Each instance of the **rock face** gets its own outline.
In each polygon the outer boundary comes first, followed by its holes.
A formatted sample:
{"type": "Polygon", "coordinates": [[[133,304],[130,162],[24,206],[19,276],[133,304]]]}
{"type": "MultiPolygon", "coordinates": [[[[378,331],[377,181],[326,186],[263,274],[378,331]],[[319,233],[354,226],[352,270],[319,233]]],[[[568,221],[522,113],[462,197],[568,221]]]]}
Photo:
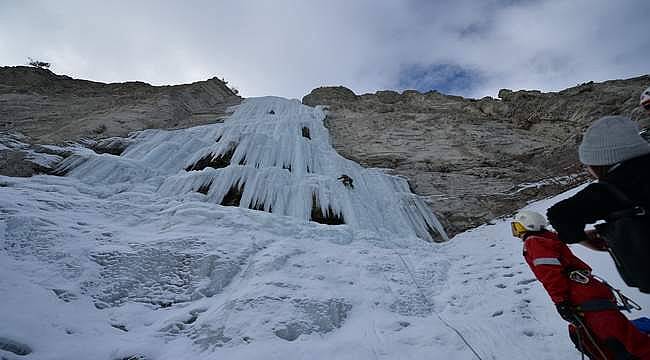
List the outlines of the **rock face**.
{"type": "Polygon", "coordinates": [[[348,89],[340,87],[317,88],[303,98],[303,103],[313,106],[326,105],[328,109],[326,124],[330,132],[333,144],[340,154],[365,166],[392,169],[394,173],[407,177],[414,191],[426,197],[429,204],[443,221],[451,234],[473,227],[522,207],[526,202],[554,194],[585,181],[587,177],[577,159],[577,150],[583,130],[593,121],[604,115],[621,114],[630,116],[646,127],[650,122],[650,117],[638,108],[638,97],[641,91],[650,84],[650,75],[636,78],[584,84],[555,93],[502,90],[498,93],[501,100],[488,97],[478,100],[446,95],[434,91],[422,94],[416,91],[380,91],[374,94],[355,95],[348,89]]]}
{"type": "MultiPolygon", "coordinates": [[[[425,197],[451,235],[513,211],[529,201],[554,194],[585,181],[587,177],[577,160],[576,150],[584,130],[591,122],[604,115],[621,114],[630,116],[644,127],[650,126],[650,117],[637,106],[639,93],[650,84],[650,75],[630,79],[584,84],[555,93],[501,90],[497,99],[487,97],[478,100],[446,95],[436,92],[420,93],[416,91],[379,91],[374,94],[357,95],[345,86],[317,88],[302,99],[305,105],[327,105],[329,113],[325,122],[330,132],[332,143],[340,154],[365,166],[387,168],[408,179],[413,191],[425,197]]],[[[68,149],[50,144],[79,143],[97,153],[120,154],[130,141],[122,138],[132,131],[151,128],[180,128],[215,122],[226,115],[227,108],[242,101],[218,78],[190,84],[173,86],[153,86],[140,82],[105,84],[56,75],[46,69],[20,67],[0,67],[0,175],[25,176],[53,171],[57,163],[68,155],[68,149]]],[[[302,136],[311,137],[308,131],[302,136]]]]}
{"type": "Polygon", "coordinates": [[[165,128],[186,127],[215,122],[219,118],[224,116],[228,107],[239,103],[241,99],[230,90],[223,81],[215,78],[191,84],[171,86],[154,86],[141,82],[112,83],[108,84],[77,79],[55,74],[48,70],[30,67],[19,66],[15,67],[0,67],[0,131],[20,132],[38,143],[61,143],[67,141],[76,141],[82,138],[96,139],[117,136],[126,136],[129,132],[149,128],[165,128]]]}
{"type": "Polygon", "coordinates": [[[167,86],[154,86],[141,82],[114,83],[110,84],[74,79],[67,76],[57,75],[48,70],[31,67],[20,66],[16,67],[0,67],[0,175],[15,176],[30,176],[36,173],[50,173],[57,160],[62,160],[61,154],[52,154],[51,150],[37,144],[62,144],[70,142],[77,142],[99,153],[109,153],[117,155],[128,145],[128,139],[121,138],[133,131],[151,128],[181,128],[216,122],[225,116],[228,108],[242,100],[228,88],[225,83],[217,78],[185,85],[167,86]]]}
{"type": "Polygon", "coordinates": [[[47,145],[29,144],[29,139],[25,136],[19,133],[6,133],[0,132],[0,175],[19,177],[29,177],[36,173],[52,173],[57,163],[67,156],[71,155],[71,151],[62,147],[47,145]]]}

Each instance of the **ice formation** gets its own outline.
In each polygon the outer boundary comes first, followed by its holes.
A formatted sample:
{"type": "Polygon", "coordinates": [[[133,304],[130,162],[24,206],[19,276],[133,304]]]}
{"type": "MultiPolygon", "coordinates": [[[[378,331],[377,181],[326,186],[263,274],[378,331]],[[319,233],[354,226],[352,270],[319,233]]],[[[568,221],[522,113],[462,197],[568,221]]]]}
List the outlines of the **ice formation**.
{"type": "MultiPolygon", "coordinates": [[[[459,235],[452,241],[436,245],[416,237],[418,231],[426,236],[434,219],[401,179],[385,175],[379,170],[365,169],[336,155],[328,144],[320,110],[304,107],[295,101],[267,98],[246,101],[225,123],[175,131],[146,130],[129,138],[123,157],[82,148],[53,149],[58,153],[74,152],[59,169],[71,176],[39,175],[27,178],[0,176],[0,358],[52,360],[65,359],[151,360],[194,359],[315,359],[475,359],[473,348],[483,359],[565,359],[579,356],[566,336],[566,323],[556,315],[548,296],[521,258],[521,242],[511,237],[508,218],[459,235]],[[336,179],[344,173],[354,180],[350,189],[336,179]],[[313,219],[346,225],[329,226],[307,220],[313,219]],[[312,207],[315,193],[318,207],[312,207]]],[[[530,205],[541,212],[561,197],[530,205]]],[[[597,269],[605,269],[604,263],[585,257],[597,269]]],[[[613,273],[617,273],[607,254],[601,254],[613,273]]],[[[13,149],[23,146],[20,141],[5,141],[13,149]]],[[[604,274],[617,288],[625,285],[604,274]]],[[[642,302],[645,298],[625,290],[642,302]]]]}
{"type": "Polygon", "coordinates": [[[354,229],[367,230],[389,237],[415,236],[431,241],[447,241],[444,229],[428,207],[419,197],[410,192],[406,179],[386,174],[380,169],[367,169],[337,154],[330,144],[328,132],[322,123],[325,117],[323,110],[302,105],[299,101],[273,97],[246,99],[225,122],[175,131],[149,130],[135,135],[132,143],[120,157],[104,154],[86,154],[69,157],[58,169],[87,183],[118,187],[123,191],[139,186],[153,186],[160,195],[175,197],[197,192],[205,195],[205,201],[265,211],[280,215],[332,224],[346,224],[354,229]],[[353,180],[351,186],[347,186],[339,179],[343,174],[353,180]]]}

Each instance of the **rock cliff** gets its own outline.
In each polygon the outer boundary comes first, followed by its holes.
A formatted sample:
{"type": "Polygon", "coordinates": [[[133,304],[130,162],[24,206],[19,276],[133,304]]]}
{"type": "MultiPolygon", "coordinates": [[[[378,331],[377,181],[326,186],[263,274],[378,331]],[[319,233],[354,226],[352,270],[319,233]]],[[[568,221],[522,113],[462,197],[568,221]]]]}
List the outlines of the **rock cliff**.
{"type": "Polygon", "coordinates": [[[190,84],[171,86],[154,86],[141,82],[112,83],[108,84],[77,79],[55,74],[48,70],[31,67],[19,66],[15,67],[0,67],[0,131],[19,132],[29,137],[35,143],[59,143],[87,138],[94,139],[118,136],[126,136],[129,132],[149,128],[166,128],[185,127],[209,123],[225,115],[227,107],[239,103],[241,99],[232,92],[223,81],[216,78],[190,84]]]}
{"type": "Polygon", "coordinates": [[[108,84],[77,79],[55,74],[48,70],[32,67],[19,66],[15,67],[0,67],[0,175],[17,176],[30,176],[36,173],[51,172],[55,164],[67,155],[67,151],[55,146],[41,146],[54,144],[61,145],[71,142],[78,143],[100,153],[119,154],[129,143],[124,137],[133,131],[154,128],[181,128],[215,122],[224,117],[229,106],[240,103],[241,99],[221,80],[216,78],[190,84],[171,86],[154,86],[141,82],[112,83],[108,84]]]}
{"type": "MultiPolygon", "coordinates": [[[[584,130],[592,121],[603,115],[614,114],[630,115],[645,127],[650,124],[650,117],[637,107],[638,94],[650,84],[650,75],[630,79],[584,84],[558,92],[500,90],[498,98],[468,99],[434,92],[420,93],[416,91],[379,91],[374,94],[358,95],[344,87],[325,87],[316,89],[302,99],[307,106],[325,105],[329,111],[326,121],[333,145],[340,154],[367,167],[380,167],[407,178],[414,192],[425,197],[451,235],[514,211],[529,201],[552,195],[588,180],[577,160],[576,150],[584,130]]],[[[57,75],[47,70],[22,66],[16,67],[0,67],[0,175],[24,176],[51,171],[54,165],[68,154],[68,150],[51,144],[79,143],[97,152],[120,153],[128,144],[127,133],[149,128],[181,128],[214,122],[225,116],[227,109],[241,101],[224,82],[216,78],[191,84],[171,86],[153,86],[140,82],[104,84],[57,75]]]]}
{"type": "Polygon", "coordinates": [[[452,234],[473,227],[522,207],[526,202],[554,194],[585,181],[587,177],[577,159],[577,148],[583,131],[591,122],[604,115],[621,114],[631,116],[647,127],[650,117],[638,108],[638,97],[641,91],[650,84],[650,75],[630,79],[584,84],[558,92],[500,90],[498,99],[487,97],[478,100],[446,95],[433,91],[429,93],[381,91],[371,94],[357,95],[345,87],[325,87],[316,89],[303,98],[303,103],[313,106],[326,105],[328,110],[326,122],[333,144],[339,153],[365,166],[386,168],[408,178],[414,192],[426,197],[430,205],[452,234]]]}

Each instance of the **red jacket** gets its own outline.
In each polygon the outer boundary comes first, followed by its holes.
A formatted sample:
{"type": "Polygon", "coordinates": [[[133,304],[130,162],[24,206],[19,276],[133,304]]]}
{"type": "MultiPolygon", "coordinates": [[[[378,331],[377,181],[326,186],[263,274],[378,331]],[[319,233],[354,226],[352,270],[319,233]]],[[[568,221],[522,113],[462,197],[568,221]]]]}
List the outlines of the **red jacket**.
{"type": "Polygon", "coordinates": [[[601,299],[614,299],[613,295],[607,286],[590,276],[588,284],[582,284],[569,279],[569,273],[574,270],[583,270],[592,271],[589,266],[571,253],[570,249],[564,243],[560,241],[556,233],[549,231],[543,231],[526,237],[524,243],[524,256],[532,271],[547,291],[553,302],[557,303],[568,300],[573,304],[578,305],[590,300],[601,299]]]}
{"type": "MultiPolygon", "coordinates": [[[[585,284],[571,280],[568,274],[574,270],[584,270],[591,271],[590,267],[574,255],[564,243],[560,241],[556,233],[548,231],[538,232],[526,237],[524,243],[524,257],[537,278],[544,286],[554,303],[558,303],[567,300],[574,305],[580,305],[591,300],[609,300],[614,301],[614,296],[606,285],[589,275],[589,281],[585,284]]],[[[623,315],[617,309],[605,309],[601,310],[584,311],[583,317],[584,323],[594,336],[597,342],[607,354],[607,359],[626,359],[631,358],[645,360],[650,360],[650,337],[642,333],[623,315]]]]}

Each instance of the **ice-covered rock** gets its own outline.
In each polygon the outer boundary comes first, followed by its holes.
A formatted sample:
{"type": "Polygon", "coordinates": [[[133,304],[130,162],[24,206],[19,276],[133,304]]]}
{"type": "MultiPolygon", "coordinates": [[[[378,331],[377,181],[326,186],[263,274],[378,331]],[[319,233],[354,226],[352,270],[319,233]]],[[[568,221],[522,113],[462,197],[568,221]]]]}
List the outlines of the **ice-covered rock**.
{"type": "Polygon", "coordinates": [[[55,146],[50,146],[32,145],[27,137],[21,133],[11,132],[0,132],[0,175],[10,176],[27,177],[39,173],[49,173],[63,158],[69,154],[62,148],[55,146]]]}
{"type": "Polygon", "coordinates": [[[618,114],[629,116],[638,121],[641,128],[650,127],[650,115],[637,106],[639,94],[650,84],[650,75],[635,78],[584,84],[558,92],[543,93],[537,90],[499,91],[500,100],[486,97],[479,100],[447,95],[434,91],[423,93],[411,90],[400,93],[387,91],[358,95],[348,89],[339,87],[323,87],[315,89],[303,98],[303,103],[313,106],[324,105],[328,108],[326,124],[332,138],[332,144],[340,154],[365,166],[391,168],[395,173],[408,178],[414,192],[428,199],[429,205],[452,235],[513,212],[533,200],[551,196],[588,180],[577,158],[577,147],[586,128],[600,116],[618,114]],[[570,183],[547,181],[541,186],[517,192],[521,184],[576,175],[570,183]]]}
{"type": "Polygon", "coordinates": [[[447,237],[444,230],[424,201],[410,191],[406,179],[385,174],[381,169],[367,169],[340,156],[330,145],[328,132],[322,124],[325,115],[321,109],[304,106],[299,101],[272,97],[245,100],[223,124],[215,124],[174,131],[148,130],[134,137],[122,156],[88,154],[69,157],[59,166],[59,170],[85,182],[95,184],[136,186],[147,183],[157,187],[157,192],[164,196],[176,197],[198,192],[205,195],[205,201],[265,211],[306,221],[311,220],[329,224],[346,224],[356,229],[365,229],[391,236],[405,236],[414,235],[430,241],[445,241],[447,237]]]}

